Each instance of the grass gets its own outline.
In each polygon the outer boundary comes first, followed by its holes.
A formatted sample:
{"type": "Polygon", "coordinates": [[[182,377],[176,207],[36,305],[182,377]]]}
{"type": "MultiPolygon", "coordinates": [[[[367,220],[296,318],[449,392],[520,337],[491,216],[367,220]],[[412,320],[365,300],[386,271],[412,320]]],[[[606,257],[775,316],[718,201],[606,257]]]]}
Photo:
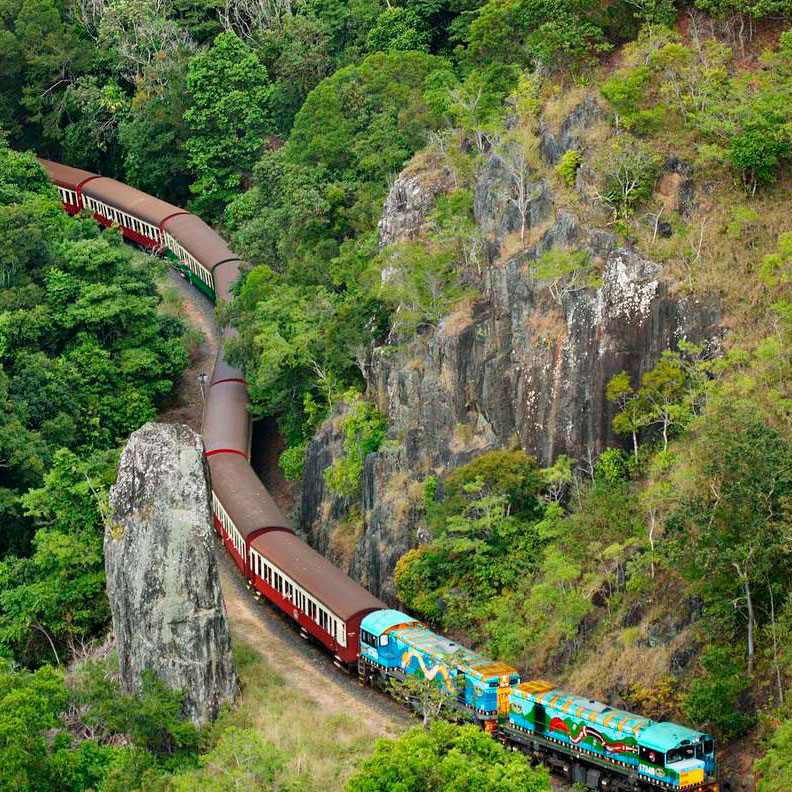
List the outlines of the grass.
{"type": "MultiPolygon", "coordinates": [[[[300,779],[300,792],[328,792],[341,789],[358,764],[370,754],[372,747],[372,735],[361,722],[346,714],[329,714],[301,692],[289,686],[255,649],[244,641],[236,640],[234,647],[234,657],[244,691],[236,708],[223,712],[212,728],[211,739],[215,741],[230,728],[252,730],[287,760],[282,774],[287,780],[300,779]]],[[[223,771],[214,761],[191,777],[196,786],[223,771]]]]}
{"type": "Polygon", "coordinates": [[[359,506],[353,505],[345,518],[335,523],[331,530],[329,539],[331,556],[339,560],[341,568],[348,569],[356,547],[364,532],[364,525],[359,506]]]}

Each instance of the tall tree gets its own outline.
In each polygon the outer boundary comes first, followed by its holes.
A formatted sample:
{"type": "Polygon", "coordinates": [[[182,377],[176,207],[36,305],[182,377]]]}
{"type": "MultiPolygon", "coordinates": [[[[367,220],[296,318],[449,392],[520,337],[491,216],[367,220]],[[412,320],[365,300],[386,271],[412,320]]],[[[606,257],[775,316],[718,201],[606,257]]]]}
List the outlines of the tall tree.
{"type": "Polygon", "coordinates": [[[269,135],[274,128],[270,113],[270,101],[273,89],[266,70],[249,46],[232,32],[224,32],[218,36],[209,50],[198,52],[189,63],[186,83],[192,104],[184,115],[190,135],[186,142],[190,166],[197,179],[190,187],[195,196],[194,207],[208,217],[215,217],[236,194],[267,145],[269,135]]]}

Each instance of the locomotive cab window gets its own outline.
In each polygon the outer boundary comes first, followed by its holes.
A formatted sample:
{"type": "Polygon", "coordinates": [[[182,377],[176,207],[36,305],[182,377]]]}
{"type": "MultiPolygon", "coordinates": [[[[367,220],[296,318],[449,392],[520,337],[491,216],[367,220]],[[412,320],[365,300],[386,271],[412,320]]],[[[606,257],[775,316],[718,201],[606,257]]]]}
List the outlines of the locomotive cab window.
{"type": "Polygon", "coordinates": [[[370,646],[376,646],[376,638],[372,634],[365,630],[361,630],[361,641],[366,644],[370,646]]]}
{"type": "Polygon", "coordinates": [[[639,757],[641,761],[645,761],[654,765],[663,766],[665,763],[664,759],[665,759],[664,753],[644,746],[639,746],[639,757]]]}
{"type": "Polygon", "coordinates": [[[384,634],[380,636],[379,640],[379,644],[382,648],[383,647],[387,646],[389,641],[388,636],[387,634],[384,634]]]}
{"type": "Polygon", "coordinates": [[[693,759],[695,756],[695,748],[692,744],[685,746],[681,746],[668,752],[666,756],[666,763],[670,765],[670,764],[683,761],[689,759],[693,759]]]}
{"type": "Polygon", "coordinates": [[[705,739],[703,744],[704,748],[704,754],[712,754],[714,750],[714,740],[710,739],[705,739]]]}

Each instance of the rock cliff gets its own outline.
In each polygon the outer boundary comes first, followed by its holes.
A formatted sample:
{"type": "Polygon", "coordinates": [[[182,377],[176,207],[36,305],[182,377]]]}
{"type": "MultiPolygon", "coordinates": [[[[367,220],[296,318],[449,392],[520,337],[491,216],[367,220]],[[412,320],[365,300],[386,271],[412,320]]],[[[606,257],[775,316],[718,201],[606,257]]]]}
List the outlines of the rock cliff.
{"type": "MultiPolygon", "coordinates": [[[[489,247],[479,299],[442,320],[434,331],[402,347],[384,346],[373,350],[367,392],[387,416],[392,447],[366,459],[362,503],[362,527],[353,551],[342,560],[350,573],[386,601],[396,602],[391,576],[398,557],[420,541],[421,489],[413,484],[430,475],[440,476],[483,451],[517,444],[547,465],[562,453],[580,460],[624,441],[612,431],[613,408],[604,397],[608,379],[625,369],[635,382],[658,362],[661,352],[685,340],[718,343],[720,314],[717,299],[709,296],[678,296],[673,294],[659,263],[646,259],[609,232],[582,222],[571,212],[557,208],[551,187],[539,174],[529,189],[525,240],[511,255],[504,252],[522,224],[510,194],[509,175],[494,154],[482,166],[474,191],[474,218],[489,247]],[[570,279],[537,281],[531,263],[552,247],[586,251],[597,275],[586,284],[570,279]]],[[[308,448],[301,517],[310,541],[326,552],[328,536],[351,504],[333,499],[325,492],[322,471],[341,451],[330,420],[308,448]]],[[[414,238],[439,195],[435,186],[420,193],[421,180],[398,178],[385,204],[380,244],[414,238]]],[[[542,127],[539,152],[549,167],[568,149],[577,146],[586,127],[602,120],[602,111],[588,98],[571,111],[556,134],[542,127]]],[[[696,196],[687,165],[669,159],[662,183],[668,208],[687,215],[696,196]]]]}
{"type": "Polygon", "coordinates": [[[121,456],[117,481],[110,493],[110,519],[104,539],[108,595],[111,607],[122,681],[127,690],[139,689],[142,671],[149,670],[172,689],[184,689],[186,714],[198,726],[216,717],[222,703],[233,700],[239,685],[232,659],[229,630],[213,549],[209,490],[201,437],[187,426],[149,423],[132,434],[121,456]]]}

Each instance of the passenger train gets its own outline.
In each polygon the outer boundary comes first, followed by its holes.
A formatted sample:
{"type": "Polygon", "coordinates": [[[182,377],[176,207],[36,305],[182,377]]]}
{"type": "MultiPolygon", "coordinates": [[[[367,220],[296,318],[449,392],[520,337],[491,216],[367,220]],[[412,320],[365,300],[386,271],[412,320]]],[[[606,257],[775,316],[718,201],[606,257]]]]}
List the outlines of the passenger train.
{"type": "MultiPolygon", "coordinates": [[[[357,672],[361,683],[388,690],[390,681],[415,675],[435,682],[448,696],[449,705],[503,742],[526,753],[587,788],[605,790],[675,790],[718,791],[714,741],[709,736],[674,723],[660,723],[568,693],[543,680],[522,681],[517,670],[472,651],[436,633],[408,615],[388,607],[296,536],[250,464],[252,426],[244,372],[227,364],[221,346],[207,390],[203,418],[203,438],[211,479],[213,524],[235,564],[256,596],[263,596],[287,615],[306,638],[314,638],[331,653],[338,668],[357,672]]],[[[116,225],[127,239],[150,252],[167,257],[190,282],[213,300],[230,300],[230,288],[240,274],[241,260],[205,222],[188,212],[114,180],[47,160],[38,160],[56,186],[65,210],[71,214],[88,212],[103,226],[116,225]]],[[[224,339],[235,332],[225,328],[224,339]]]]}

